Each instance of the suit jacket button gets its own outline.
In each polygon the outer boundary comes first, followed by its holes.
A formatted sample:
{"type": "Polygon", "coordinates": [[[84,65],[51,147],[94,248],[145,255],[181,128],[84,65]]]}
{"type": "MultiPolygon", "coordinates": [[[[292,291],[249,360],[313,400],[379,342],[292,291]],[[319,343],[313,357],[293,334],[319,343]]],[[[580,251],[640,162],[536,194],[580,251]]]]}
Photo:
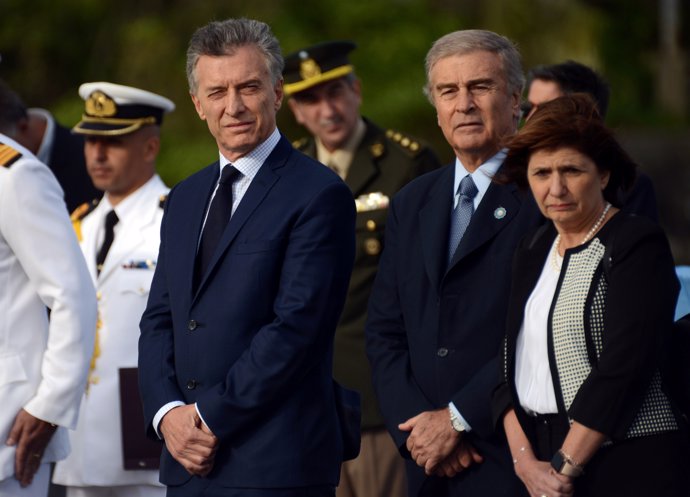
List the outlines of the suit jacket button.
{"type": "Polygon", "coordinates": [[[188,329],[189,331],[193,331],[198,327],[198,323],[194,320],[190,320],[188,323],[188,329]]]}
{"type": "Polygon", "coordinates": [[[442,348],[444,347],[437,349],[437,355],[442,358],[447,356],[449,352],[447,348],[442,348]]]}
{"type": "Polygon", "coordinates": [[[195,380],[189,380],[186,386],[188,390],[193,390],[195,389],[197,385],[197,381],[195,380]]]}

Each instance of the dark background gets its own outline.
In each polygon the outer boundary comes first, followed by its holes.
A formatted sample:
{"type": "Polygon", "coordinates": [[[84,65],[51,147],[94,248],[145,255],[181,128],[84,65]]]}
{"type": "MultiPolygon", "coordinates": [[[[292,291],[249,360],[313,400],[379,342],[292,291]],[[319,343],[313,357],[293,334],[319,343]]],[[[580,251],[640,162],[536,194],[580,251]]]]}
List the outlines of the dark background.
{"type": "MultiPolygon", "coordinates": [[[[101,80],[140,87],[167,96],[176,102],[177,110],[166,119],[159,171],[169,186],[217,158],[217,149],[203,122],[199,120],[189,99],[184,70],[186,45],[193,31],[211,20],[245,16],[269,22],[286,53],[326,39],[353,39],[360,47],[351,56],[363,85],[364,100],[363,113],[384,127],[399,129],[430,142],[445,161],[453,159],[436,123],[434,111],[420,91],[424,81],[423,58],[435,39],[456,29],[480,28],[493,30],[514,40],[522,51],[524,68],[574,59],[594,67],[609,80],[613,92],[607,123],[616,129],[623,143],[654,181],[660,205],[661,222],[670,238],[677,264],[690,264],[690,62],[688,55],[690,32],[690,6],[683,0],[327,0],[106,0],[0,0],[0,74],[23,98],[28,106],[46,107],[64,124],[71,126],[79,120],[83,104],[76,91],[80,83],[101,80]]],[[[279,127],[290,139],[303,136],[285,105],[279,114],[279,127]]]]}

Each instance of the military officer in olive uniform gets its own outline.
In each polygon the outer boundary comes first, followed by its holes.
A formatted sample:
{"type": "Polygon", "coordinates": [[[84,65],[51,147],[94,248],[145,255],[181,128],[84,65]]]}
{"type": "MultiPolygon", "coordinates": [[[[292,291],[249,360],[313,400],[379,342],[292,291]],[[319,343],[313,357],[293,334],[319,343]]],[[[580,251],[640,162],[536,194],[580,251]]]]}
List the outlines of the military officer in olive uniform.
{"type": "MultiPolygon", "coordinates": [[[[158,253],[163,202],[168,189],[156,173],[155,165],[160,145],[160,127],[164,113],[174,110],[174,104],[166,98],[140,89],[103,82],[81,84],[79,94],[85,101],[85,114],[72,131],[86,136],[84,150],[88,172],[96,188],[105,192],[102,200],[77,208],[72,217],[86,262],[97,291],[99,318],[89,378],[76,431],[69,434],[73,453],[57,465],[53,481],[67,486],[67,497],[163,497],[166,488],[159,484],[157,468],[134,469],[125,469],[121,436],[121,400],[131,399],[131,392],[120,395],[120,368],[136,368],[140,318],[145,308],[158,253]]],[[[141,438],[145,440],[142,419],[141,438]]],[[[138,403],[138,394],[134,391],[134,401],[138,403]]]]}
{"type": "Polygon", "coordinates": [[[405,473],[403,460],[385,429],[371,383],[370,367],[366,358],[364,329],[369,296],[374,280],[382,247],[388,201],[399,189],[416,176],[437,168],[440,164],[432,150],[413,138],[392,130],[385,131],[360,115],[361,87],[347,56],[356,46],[348,41],[330,41],[300,50],[285,57],[284,90],[296,121],[305,126],[312,136],[292,143],[295,147],[331,168],[340,175],[353,192],[357,209],[356,257],[345,306],[336,332],[334,350],[334,376],[340,383],[362,393],[362,444],[359,458],[343,464],[340,484],[337,490],[337,497],[396,497],[405,495],[405,473]]]}

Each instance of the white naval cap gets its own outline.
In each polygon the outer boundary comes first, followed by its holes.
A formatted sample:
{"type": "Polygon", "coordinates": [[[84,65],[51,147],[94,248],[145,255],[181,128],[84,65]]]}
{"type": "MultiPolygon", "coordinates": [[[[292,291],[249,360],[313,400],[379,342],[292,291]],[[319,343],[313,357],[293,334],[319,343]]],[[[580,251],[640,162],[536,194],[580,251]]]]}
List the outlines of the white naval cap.
{"type": "Polygon", "coordinates": [[[151,92],[127,86],[106,82],[92,82],[82,84],[79,88],[79,96],[85,100],[85,111],[80,122],[73,128],[73,132],[81,134],[108,136],[129,134],[146,125],[154,124],[161,125],[164,114],[175,110],[175,105],[171,100],[151,92]]]}

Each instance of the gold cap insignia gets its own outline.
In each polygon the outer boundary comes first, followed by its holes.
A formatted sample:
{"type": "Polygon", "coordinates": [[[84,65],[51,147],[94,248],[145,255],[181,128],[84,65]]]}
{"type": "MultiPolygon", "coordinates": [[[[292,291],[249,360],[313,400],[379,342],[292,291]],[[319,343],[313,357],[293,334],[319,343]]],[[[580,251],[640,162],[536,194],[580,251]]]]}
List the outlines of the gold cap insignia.
{"type": "Polygon", "coordinates": [[[115,115],[117,112],[117,106],[114,100],[104,93],[100,91],[94,91],[86,101],[85,108],[87,114],[91,116],[100,117],[109,117],[115,115]]]}
{"type": "MultiPolygon", "coordinates": [[[[316,77],[320,76],[322,72],[320,67],[313,58],[307,58],[302,60],[300,64],[300,75],[303,80],[307,80],[316,77]]],[[[306,56],[306,52],[304,55],[306,56]]]]}

